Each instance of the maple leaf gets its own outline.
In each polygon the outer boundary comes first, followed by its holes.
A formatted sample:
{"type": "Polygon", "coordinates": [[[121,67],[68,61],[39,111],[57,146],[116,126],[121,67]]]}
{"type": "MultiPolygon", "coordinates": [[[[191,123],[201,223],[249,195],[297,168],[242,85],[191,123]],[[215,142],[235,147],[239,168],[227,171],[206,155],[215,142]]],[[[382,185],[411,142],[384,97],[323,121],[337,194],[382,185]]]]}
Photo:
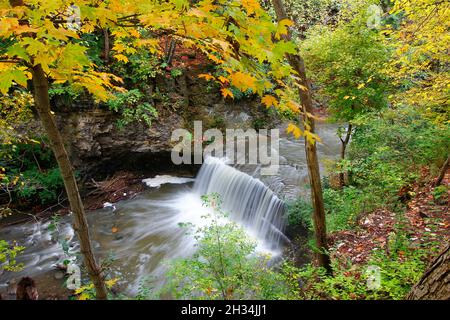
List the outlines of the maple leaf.
{"type": "MultiPolygon", "coordinates": [[[[81,69],[80,66],[86,66],[90,64],[90,62],[86,55],[86,48],[77,44],[73,44],[69,43],[63,50],[58,61],[58,71],[69,73],[76,69],[81,69]]],[[[48,65],[50,64],[50,60],[47,64],[48,65]]]]}
{"type": "Polygon", "coordinates": [[[271,95],[265,95],[261,100],[262,103],[268,108],[272,106],[275,106],[275,108],[278,104],[278,102],[276,98],[271,95]]]}
{"type": "Polygon", "coordinates": [[[24,87],[26,87],[27,82],[27,78],[24,73],[24,72],[18,69],[14,68],[10,69],[6,69],[1,72],[0,73],[0,78],[2,79],[0,82],[0,92],[5,95],[7,94],[9,89],[13,83],[14,82],[24,87]]]}
{"type": "Polygon", "coordinates": [[[199,73],[198,78],[203,78],[209,81],[210,80],[215,80],[215,77],[209,74],[200,74],[199,73]]]}
{"type": "Polygon", "coordinates": [[[304,91],[308,91],[308,88],[296,82],[294,85],[298,87],[300,89],[304,91]]]}
{"type": "Polygon", "coordinates": [[[251,89],[256,92],[256,79],[252,76],[248,74],[241,72],[235,72],[230,75],[230,79],[232,84],[242,91],[247,91],[245,90],[251,89]]]}
{"type": "Polygon", "coordinates": [[[280,21],[279,20],[277,27],[277,29],[275,37],[278,39],[280,39],[282,35],[287,35],[288,33],[288,27],[294,25],[294,22],[288,19],[284,19],[280,21]]]}
{"type": "Polygon", "coordinates": [[[259,8],[260,10],[260,5],[258,1],[256,0],[242,0],[242,6],[247,10],[248,14],[250,14],[255,13],[259,8]]]}
{"type": "Polygon", "coordinates": [[[301,109],[301,106],[297,103],[293,101],[289,101],[288,100],[287,105],[291,111],[292,110],[295,113],[299,113],[301,109]]]}
{"type": "Polygon", "coordinates": [[[229,83],[229,79],[223,76],[219,76],[218,79],[221,83],[229,83]]]}
{"type": "Polygon", "coordinates": [[[13,57],[18,57],[23,59],[28,62],[30,61],[30,59],[25,49],[18,43],[15,44],[8,48],[7,52],[8,56],[13,57]]]}
{"type": "Polygon", "coordinates": [[[292,133],[296,139],[300,138],[302,134],[302,133],[301,129],[297,126],[291,123],[290,123],[287,128],[286,131],[288,133],[292,133]]]}
{"type": "Polygon", "coordinates": [[[316,141],[320,142],[321,141],[319,136],[313,133],[308,130],[305,130],[304,133],[304,135],[308,141],[312,144],[316,143],[314,142],[316,141]]]}
{"type": "Polygon", "coordinates": [[[224,61],[213,54],[208,54],[208,58],[218,64],[220,64],[224,63],[224,61]]]}
{"type": "Polygon", "coordinates": [[[226,88],[222,88],[221,90],[223,97],[227,98],[226,97],[228,96],[232,98],[234,97],[232,92],[228,89],[226,88]]]}
{"type": "Polygon", "coordinates": [[[121,54],[118,54],[114,56],[118,61],[123,61],[121,62],[127,63],[129,61],[127,57],[125,55],[121,54]]]}
{"type": "Polygon", "coordinates": [[[118,51],[116,52],[121,53],[125,51],[126,50],[126,46],[122,43],[119,42],[114,45],[113,50],[118,51]]]}
{"type": "Polygon", "coordinates": [[[118,281],[120,279],[114,278],[112,279],[106,280],[105,283],[108,288],[110,288],[114,286],[118,281]]]}

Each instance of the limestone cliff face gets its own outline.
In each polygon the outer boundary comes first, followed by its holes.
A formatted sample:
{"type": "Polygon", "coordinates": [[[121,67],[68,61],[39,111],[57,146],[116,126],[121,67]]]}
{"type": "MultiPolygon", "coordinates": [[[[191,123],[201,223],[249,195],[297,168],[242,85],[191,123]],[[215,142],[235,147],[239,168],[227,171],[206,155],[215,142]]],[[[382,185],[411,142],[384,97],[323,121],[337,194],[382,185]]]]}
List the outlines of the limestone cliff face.
{"type": "Polygon", "coordinates": [[[186,128],[192,132],[193,121],[202,120],[204,130],[214,127],[219,129],[232,128],[271,127],[276,121],[276,117],[269,114],[257,99],[244,99],[237,101],[225,101],[217,90],[208,90],[205,82],[195,77],[184,76],[177,79],[165,79],[157,84],[158,88],[163,88],[164,99],[160,100],[149,99],[157,108],[159,115],[153,122],[151,127],[139,122],[132,123],[122,129],[118,129],[117,122],[120,116],[105,106],[97,105],[88,99],[79,99],[71,103],[65,102],[61,99],[54,99],[53,103],[57,116],[58,125],[66,142],[66,147],[77,170],[83,173],[94,174],[106,174],[119,169],[138,170],[157,169],[170,166],[170,154],[173,144],[171,140],[172,131],[181,128],[186,128]]]}
{"type": "Polygon", "coordinates": [[[75,112],[63,114],[58,117],[58,125],[67,144],[67,149],[74,165],[79,170],[91,173],[106,173],[121,168],[136,169],[140,166],[145,166],[146,161],[150,163],[156,160],[160,162],[170,156],[171,145],[170,140],[172,130],[179,128],[184,121],[179,115],[173,114],[169,117],[165,117],[153,122],[150,128],[140,123],[133,123],[123,129],[119,129],[116,124],[118,116],[107,110],[99,109],[81,112],[75,112]]]}

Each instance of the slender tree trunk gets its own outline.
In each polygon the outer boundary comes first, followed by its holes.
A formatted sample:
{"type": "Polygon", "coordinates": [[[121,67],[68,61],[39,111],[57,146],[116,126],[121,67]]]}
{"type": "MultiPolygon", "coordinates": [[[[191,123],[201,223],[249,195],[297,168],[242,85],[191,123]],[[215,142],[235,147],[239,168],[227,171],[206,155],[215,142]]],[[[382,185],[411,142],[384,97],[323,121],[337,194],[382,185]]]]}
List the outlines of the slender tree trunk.
{"type": "MultiPolygon", "coordinates": [[[[316,245],[319,251],[317,255],[318,262],[320,266],[325,268],[331,274],[331,265],[330,258],[328,254],[328,248],[326,230],[326,225],[324,205],[319,165],[318,161],[316,143],[312,143],[307,139],[305,139],[305,148],[308,171],[311,187],[311,193],[313,208],[313,220],[315,232],[316,245]]],[[[293,69],[298,73],[299,77],[298,83],[299,85],[299,94],[302,106],[303,122],[305,125],[309,125],[311,134],[315,132],[315,120],[307,115],[313,113],[312,106],[311,86],[306,74],[305,64],[303,58],[298,54],[294,55],[290,54],[286,56],[293,69]]],[[[281,0],[272,0],[273,5],[277,16],[278,21],[288,18],[283,4],[281,0]]],[[[290,32],[286,38],[291,39],[290,32]]]]}
{"type": "Polygon", "coordinates": [[[110,45],[110,39],[108,27],[103,29],[104,41],[104,50],[103,52],[105,65],[109,63],[110,45]]]}
{"type": "Polygon", "coordinates": [[[407,297],[408,300],[450,300],[450,245],[447,246],[433,261],[420,280],[411,290],[407,297]]]}
{"type": "Polygon", "coordinates": [[[442,182],[444,178],[446,173],[449,166],[450,159],[450,155],[449,155],[446,160],[441,169],[437,180],[435,184],[437,186],[439,186],[442,182]]]}
{"type": "Polygon", "coordinates": [[[170,66],[175,52],[177,41],[172,36],[169,41],[169,36],[166,36],[166,39],[164,53],[164,58],[165,62],[170,66]]]}
{"type": "Polygon", "coordinates": [[[32,75],[35,100],[35,105],[41,121],[50,141],[50,145],[53,151],[60,169],[73,216],[73,226],[78,238],[80,245],[80,249],[88,274],[96,289],[97,299],[107,299],[107,291],[100,267],[97,264],[92,250],[88,228],[85,212],[72,167],[61,136],[56,125],[56,123],[51,113],[50,104],[48,93],[48,80],[40,64],[32,67],[32,75]]]}
{"type": "MultiPolygon", "coordinates": [[[[341,160],[343,160],[345,159],[346,149],[350,139],[352,131],[352,125],[350,122],[347,129],[346,135],[344,139],[340,138],[342,144],[341,145],[341,160]]],[[[339,175],[339,185],[342,189],[344,187],[345,183],[345,176],[344,172],[340,172],[339,175]]]]}

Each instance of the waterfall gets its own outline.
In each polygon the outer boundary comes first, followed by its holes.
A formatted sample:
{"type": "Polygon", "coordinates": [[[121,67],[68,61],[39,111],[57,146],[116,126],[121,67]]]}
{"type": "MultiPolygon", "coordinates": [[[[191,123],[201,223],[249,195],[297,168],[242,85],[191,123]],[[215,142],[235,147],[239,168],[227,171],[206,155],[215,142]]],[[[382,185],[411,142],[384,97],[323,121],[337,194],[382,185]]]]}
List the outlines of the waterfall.
{"type": "Polygon", "coordinates": [[[273,248],[279,247],[281,241],[286,239],[283,232],[286,223],[284,214],[286,209],[284,202],[279,199],[272,191],[259,180],[228,165],[223,160],[209,156],[205,160],[197,176],[194,186],[194,192],[199,195],[214,193],[218,193],[222,199],[222,209],[230,214],[231,219],[238,222],[244,226],[259,239],[263,240],[273,248]]]}

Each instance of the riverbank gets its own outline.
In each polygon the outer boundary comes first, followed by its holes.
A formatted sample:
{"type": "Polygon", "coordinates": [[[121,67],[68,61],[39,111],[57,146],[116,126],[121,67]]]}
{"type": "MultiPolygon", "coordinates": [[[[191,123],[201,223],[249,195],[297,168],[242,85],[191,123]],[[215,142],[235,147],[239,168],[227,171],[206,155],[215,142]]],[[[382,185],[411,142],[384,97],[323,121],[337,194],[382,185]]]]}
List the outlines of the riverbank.
{"type": "MultiPolygon", "coordinates": [[[[409,245],[413,247],[427,246],[430,250],[427,258],[428,264],[450,241],[450,234],[449,193],[443,196],[441,200],[436,201],[434,194],[436,178],[423,184],[417,182],[412,186],[409,192],[415,196],[406,203],[405,210],[399,218],[399,213],[386,209],[380,208],[360,217],[354,229],[335,232],[329,236],[329,244],[331,248],[333,258],[339,261],[349,261],[353,264],[363,265],[368,263],[373,253],[377,250],[389,255],[389,246],[400,222],[402,230],[408,233],[409,245]]],[[[450,186],[450,170],[447,171],[442,182],[442,186],[450,186]]]]}
{"type": "MultiPolygon", "coordinates": [[[[449,169],[438,184],[438,178],[446,167],[448,152],[448,127],[444,125],[439,126],[412,108],[405,107],[398,110],[390,110],[369,115],[356,127],[344,160],[337,161],[330,170],[332,175],[323,179],[323,189],[329,249],[332,263],[333,275],[327,275],[313,264],[306,265],[297,272],[305,284],[300,290],[300,294],[309,299],[404,299],[423,274],[432,260],[444,249],[448,250],[450,239],[450,223],[449,210],[450,188],[449,169]],[[369,271],[378,273],[377,291],[368,287],[369,271]],[[345,178],[342,184],[334,182],[334,176],[342,172],[345,178]]],[[[298,199],[291,207],[290,224],[302,224],[312,230],[311,205],[304,199],[298,199]]],[[[310,253],[314,252],[314,245],[310,244],[310,253]]]]}

